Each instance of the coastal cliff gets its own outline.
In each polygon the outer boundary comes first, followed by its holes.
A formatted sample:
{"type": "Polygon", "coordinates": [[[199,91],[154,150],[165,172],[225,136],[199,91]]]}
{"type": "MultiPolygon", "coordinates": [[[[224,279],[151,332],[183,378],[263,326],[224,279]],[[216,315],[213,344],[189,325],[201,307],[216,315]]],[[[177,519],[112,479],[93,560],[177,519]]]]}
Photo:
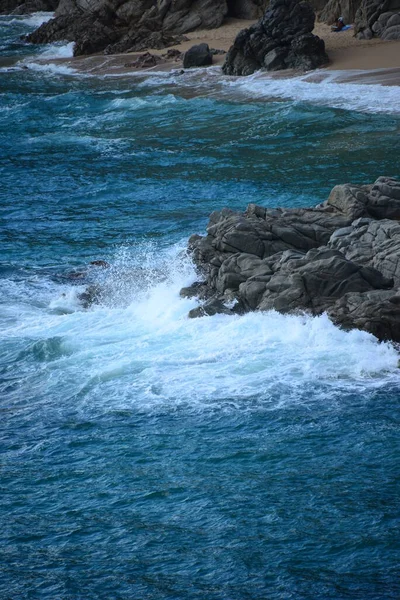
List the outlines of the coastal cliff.
{"type": "Polygon", "coordinates": [[[198,269],[199,281],[181,291],[182,296],[199,298],[199,306],[190,312],[188,316],[195,317],[219,313],[240,314],[254,310],[258,311],[275,310],[284,313],[306,312],[312,315],[319,315],[326,312],[335,323],[347,329],[358,328],[372,333],[381,340],[400,341],[400,182],[393,178],[379,177],[374,184],[361,186],[346,184],[335,187],[325,202],[313,208],[271,209],[251,204],[243,214],[227,209],[211,214],[206,236],[193,235],[189,241],[189,251],[198,269]]]}

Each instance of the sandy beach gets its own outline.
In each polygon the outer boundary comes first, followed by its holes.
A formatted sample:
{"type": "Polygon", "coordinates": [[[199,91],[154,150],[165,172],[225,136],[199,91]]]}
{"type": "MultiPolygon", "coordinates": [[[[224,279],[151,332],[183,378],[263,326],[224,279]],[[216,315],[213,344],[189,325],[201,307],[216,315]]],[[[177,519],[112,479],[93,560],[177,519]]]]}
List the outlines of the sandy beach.
{"type": "MultiPolygon", "coordinates": [[[[339,33],[332,32],[330,26],[318,22],[313,32],[325,41],[326,50],[330,59],[330,63],[324,70],[337,72],[337,80],[358,80],[362,79],[363,83],[379,83],[383,85],[400,85],[400,41],[385,42],[377,38],[370,40],[359,40],[354,37],[353,28],[339,33]]],[[[144,53],[127,53],[119,55],[95,55],[87,57],[79,57],[67,59],[58,59],[51,62],[63,63],[85,73],[100,74],[120,74],[139,71],[166,71],[182,68],[182,56],[172,60],[166,56],[168,50],[174,49],[183,54],[193,45],[201,43],[206,43],[213,49],[224,51],[224,53],[214,55],[213,64],[217,66],[223,64],[225,55],[239,31],[250,26],[254,21],[231,19],[226,20],[225,24],[220,28],[212,30],[199,30],[186,34],[186,40],[175,46],[163,50],[149,48],[148,52],[161,60],[157,65],[143,69],[135,64],[137,60],[144,53]]],[[[291,74],[285,71],[285,77],[291,74]]],[[[276,77],[281,74],[271,74],[276,77]]]]}

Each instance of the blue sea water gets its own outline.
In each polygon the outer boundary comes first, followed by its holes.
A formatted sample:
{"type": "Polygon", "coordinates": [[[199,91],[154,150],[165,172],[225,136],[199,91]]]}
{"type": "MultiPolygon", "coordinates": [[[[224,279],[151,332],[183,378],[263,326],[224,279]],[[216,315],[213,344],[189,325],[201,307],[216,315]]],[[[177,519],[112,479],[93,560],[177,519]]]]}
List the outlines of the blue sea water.
{"type": "Polygon", "coordinates": [[[0,336],[1,467],[0,598],[55,600],[168,599],[184,600],[399,599],[399,431],[400,377],[397,349],[363,332],[338,330],[326,317],[284,316],[274,313],[187,319],[195,301],[179,298],[179,289],[196,278],[185,248],[189,235],[204,232],[210,212],[225,206],[243,210],[250,201],[269,206],[311,206],[325,199],[334,185],[345,182],[367,183],[382,175],[399,176],[400,91],[393,87],[310,82],[305,78],[227,80],[215,69],[183,76],[155,73],[150,76],[88,77],[62,65],[41,63],[44,54],[62,56],[66,46],[33,48],[18,39],[47,16],[0,17],[0,171],[1,181],[0,336]],[[81,273],[103,288],[101,303],[85,311],[77,297],[84,288],[81,273]],[[110,269],[87,267],[91,260],[108,260],[110,269]]]}

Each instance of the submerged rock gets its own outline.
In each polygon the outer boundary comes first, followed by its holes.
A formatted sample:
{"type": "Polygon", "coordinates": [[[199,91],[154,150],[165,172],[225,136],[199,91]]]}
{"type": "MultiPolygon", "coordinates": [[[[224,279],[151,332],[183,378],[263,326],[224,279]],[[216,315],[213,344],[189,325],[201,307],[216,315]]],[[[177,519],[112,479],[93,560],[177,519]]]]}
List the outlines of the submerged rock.
{"type": "Polygon", "coordinates": [[[371,332],[380,339],[388,339],[400,342],[400,201],[400,182],[391,178],[380,177],[374,184],[363,186],[347,184],[335,187],[325,202],[313,208],[269,209],[251,203],[243,214],[226,209],[211,214],[206,237],[195,235],[189,239],[189,249],[202,280],[181,291],[183,296],[198,296],[200,303],[199,308],[191,311],[190,317],[214,314],[218,312],[232,314],[255,310],[275,310],[286,313],[307,312],[315,316],[327,312],[334,322],[347,328],[355,327],[371,332]]]}
{"type": "Polygon", "coordinates": [[[271,0],[269,7],[262,18],[250,28],[242,30],[237,36],[233,45],[228,52],[223,68],[224,73],[228,75],[248,75],[261,68],[271,71],[292,68],[303,70],[314,69],[328,63],[328,57],[325,51],[324,41],[312,34],[314,28],[315,14],[311,5],[307,2],[300,0],[271,0]]]}

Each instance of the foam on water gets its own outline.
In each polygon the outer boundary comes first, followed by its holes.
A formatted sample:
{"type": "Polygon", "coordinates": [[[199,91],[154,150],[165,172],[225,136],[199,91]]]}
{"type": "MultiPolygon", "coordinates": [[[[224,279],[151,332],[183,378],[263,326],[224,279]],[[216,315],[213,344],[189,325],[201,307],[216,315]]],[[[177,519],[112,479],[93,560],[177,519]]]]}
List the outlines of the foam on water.
{"type": "Polygon", "coordinates": [[[56,75],[60,76],[65,75],[72,75],[76,73],[74,69],[61,64],[35,62],[32,58],[21,62],[22,66],[26,67],[31,70],[34,71],[49,75],[56,75]]]}
{"type": "Polygon", "coordinates": [[[0,16],[0,25],[4,23],[8,26],[15,24],[22,25],[26,26],[30,28],[36,28],[40,27],[43,23],[47,22],[54,17],[54,13],[50,12],[39,11],[28,15],[22,15],[18,16],[14,15],[6,15],[0,16]]]}
{"type": "MultiPolygon", "coordinates": [[[[351,74],[356,75],[363,72],[328,71],[321,70],[298,76],[281,76],[271,75],[260,71],[251,76],[243,77],[223,77],[220,66],[206,69],[194,69],[182,76],[179,71],[168,73],[159,73],[146,77],[140,85],[144,87],[181,87],[204,93],[205,90],[234,98],[238,95],[257,100],[293,100],[349,110],[376,113],[400,113],[400,100],[399,87],[387,85],[343,82],[343,78],[351,74]]],[[[374,72],[371,70],[371,80],[374,81],[374,72]]]]}
{"type": "Polygon", "coordinates": [[[56,43],[47,45],[46,49],[42,52],[41,57],[52,58],[68,58],[73,57],[74,42],[66,43],[56,43]]]}
{"type": "Polygon", "coordinates": [[[61,286],[46,284],[47,306],[30,309],[28,303],[14,307],[15,315],[4,328],[5,338],[42,344],[49,340],[58,340],[59,355],[52,353],[42,375],[48,379],[48,394],[56,394],[67,379],[69,383],[68,394],[86,405],[105,400],[109,406],[149,409],[158,405],[195,407],[236,403],[245,407],[248,401],[263,405],[282,402],[304,402],[303,391],[309,386],[322,385],[329,389],[348,391],[380,387],[399,380],[397,351],[389,344],[381,344],[370,334],[358,331],[345,332],[335,327],[325,315],[318,317],[281,315],[275,312],[251,313],[241,317],[221,315],[189,320],[188,311],[196,305],[196,300],[179,298],[179,289],[194,279],[193,267],[176,249],[164,252],[162,260],[155,264],[152,253],[139,271],[135,270],[137,259],[133,261],[126,255],[100,277],[105,291],[99,304],[85,311],[77,298],[83,287],[61,286]]]}
{"type": "Polygon", "coordinates": [[[370,84],[350,83],[338,83],[337,78],[339,74],[334,72],[329,73],[316,71],[315,80],[309,81],[310,74],[284,79],[278,79],[266,76],[265,74],[259,73],[249,77],[232,80],[224,80],[225,85],[245,92],[253,97],[262,98],[275,98],[292,99],[299,101],[317,103],[336,108],[341,108],[365,112],[400,113],[400,95],[398,86],[386,86],[370,84]],[[323,75],[318,82],[318,74],[323,75]]]}

